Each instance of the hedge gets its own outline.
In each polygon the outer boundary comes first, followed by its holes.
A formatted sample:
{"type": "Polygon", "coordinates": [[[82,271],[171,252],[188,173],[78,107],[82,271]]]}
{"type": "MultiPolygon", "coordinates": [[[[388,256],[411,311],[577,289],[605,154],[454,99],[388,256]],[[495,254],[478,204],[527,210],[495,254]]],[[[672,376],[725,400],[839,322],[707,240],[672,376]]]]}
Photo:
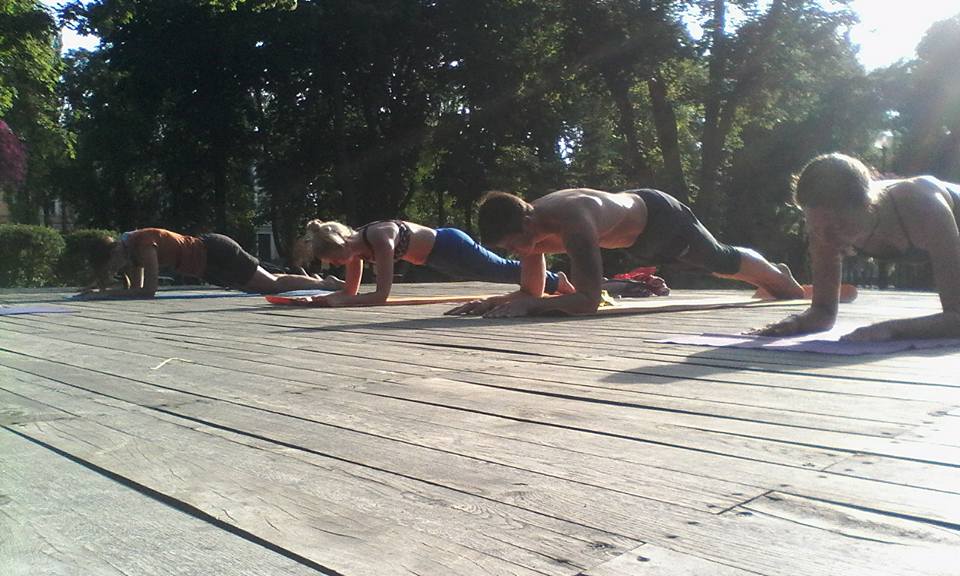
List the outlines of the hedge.
{"type": "Polygon", "coordinates": [[[57,230],[48,227],[18,224],[0,224],[0,287],[38,287],[53,284],[56,280],[56,267],[65,248],[64,240],[57,230]]]}

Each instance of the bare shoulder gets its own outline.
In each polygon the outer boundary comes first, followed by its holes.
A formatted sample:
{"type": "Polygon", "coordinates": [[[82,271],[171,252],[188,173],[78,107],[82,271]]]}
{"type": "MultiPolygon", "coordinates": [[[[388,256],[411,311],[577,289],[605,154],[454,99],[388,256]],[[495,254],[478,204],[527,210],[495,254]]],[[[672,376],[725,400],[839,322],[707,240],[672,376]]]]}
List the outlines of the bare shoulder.
{"type": "Polygon", "coordinates": [[[544,217],[555,218],[581,218],[585,212],[590,212],[595,207],[602,205],[604,192],[586,188],[575,188],[555,191],[535,200],[531,203],[537,213],[544,217]]]}
{"type": "Polygon", "coordinates": [[[946,183],[932,176],[919,176],[900,180],[884,182],[884,194],[892,198],[896,203],[898,209],[906,213],[911,213],[921,216],[927,216],[941,212],[945,210],[952,212],[953,202],[946,183]]]}
{"type": "Polygon", "coordinates": [[[361,234],[366,233],[366,239],[371,245],[381,247],[392,247],[399,232],[399,226],[393,221],[387,220],[368,225],[365,230],[357,231],[361,234]]]}

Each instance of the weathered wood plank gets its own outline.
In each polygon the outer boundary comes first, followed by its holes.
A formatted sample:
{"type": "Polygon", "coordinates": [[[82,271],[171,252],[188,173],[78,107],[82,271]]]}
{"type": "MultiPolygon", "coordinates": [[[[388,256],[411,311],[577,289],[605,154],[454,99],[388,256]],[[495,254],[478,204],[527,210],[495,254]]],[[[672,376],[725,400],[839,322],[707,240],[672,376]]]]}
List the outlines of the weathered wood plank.
{"type": "Polygon", "coordinates": [[[357,366],[353,358],[336,355],[278,352],[268,355],[227,353],[225,358],[208,348],[198,349],[190,342],[151,338],[135,341],[108,336],[74,333],[52,339],[73,344],[83,344],[104,348],[109,354],[114,348],[153,356],[159,360],[174,357],[214,367],[273,375],[301,381],[316,381],[317,372],[372,378],[382,378],[434,373],[441,376],[451,370],[458,370],[459,378],[476,384],[507,385],[513,380],[520,389],[536,382],[536,389],[614,403],[631,403],[655,410],[662,409],[818,429],[890,437],[908,431],[906,424],[914,424],[918,418],[944,407],[941,403],[869,398],[856,398],[857,402],[843,403],[831,412],[830,408],[837,405],[837,397],[832,394],[754,386],[746,392],[739,385],[704,381],[677,381],[631,373],[620,374],[588,369],[568,368],[549,372],[529,363],[507,362],[484,362],[477,358],[464,359],[458,354],[433,354],[442,358],[431,367],[393,362],[368,361],[369,366],[357,366]]]}
{"type": "Polygon", "coordinates": [[[580,573],[578,576],[755,576],[757,572],[747,571],[708,560],[689,554],[677,552],[670,549],[652,544],[646,544],[601,565],[580,573]]]}
{"type": "MultiPolygon", "coordinates": [[[[511,483],[509,491],[524,485],[526,491],[543,484],[548,491],[564,481],[709,511],[723,510],[763,491],[740,483],[704,477],[698,474],[660,468],[553,447],[536,446],[528,442],[482,431],[468,430],[432,419],[428,413],[421,419],[406,406],[372,408],[355,400],[344,402],[337,393],[317,399],[308,393],[259,397],[251,394],[250,405],[205,402],[185,394],[179,395],[169,390],[158,390],[127,380],[62,368],[56,371],[61,382],[78,382],[77,389],[105,395],[216,425],[273,438],[280,442],[305,444],[314,450],[352,461],[360,460],[372,466],[412,476],[441,472],[459,463],[467,475],[476,467],[499,470],[494,477],[506,477],[516,473],[535,473],[511,483]],[[408,454],[406,458],[396,459],[398,453],[408,454]]],[[[33,370],[35,376],[23,380],[43,386],[42,368],[21,364],[22,369],[33,370]]],[[[521,425],[532,438],[538,434],[536,425],[521,425]]],[[[1,367],[0,376],[16,372],[1,367]]],[[[441,482],[436,476],[431,482],[441,482]]]]}
{"type": "MultiPolygon", "coordinates": [[[[666,418],[627,406],[611,406],[586,402],[573,406],[561,398],[538,395],[536,400],[537,414],[559,425],[582,427],[610,434],[631,435],[633,430],[647,432],[650,424],[655,422],[658,430],[675,431],[682,437],[684,428],[701,433],[696,436],[698,443],[715,436],[719,440],[726,440],[724,433],[743,440],[766,440],[783,445],[800,446],[823,450],[822,456],[827,459],[834,459],[838,452],[862,452],[923,461],[929,460],[960,466],[960,449],[873,437],[824,431],[802,430],[787,427],[682,414],[671,414],[666,418]]],[[[357,386],[368,393],[421,402],[441,402],[464,409],[488,409],[492,406],[500,407],[504,413],[520,418],[529,418],[529,412],[513,409],[514,405],[523,406],[526,392],[473,386],[461,381],[444,378],[419,378],[400,381],[368,382],[357,386]]],[[[726,449],[737,450],[735,442],[731,442],[726,449]]],[[[779,461],[772,452],[768,461],[779,461]]],[[[759,454],[748,455],[743,456],[762,459],[759,454]]]]}
{"type": "MultiPolygon", "coordinates": [[[[716,497],[747,499],[752,490],[732,485],[725,488],[710,479],[725,479],[732,482],[750,484],[763,491],[772,488],[923,518],[944,518],[944,495],[885,483],[874,483],[798,467],[780,466],[705,452],[700,448],[674,449],[638,438],[632,440],[552,427],[546,433],[537,429],[542,425],[470,413],[449,414],[450,409],[429,406],[405,407],[390,406],[389,398],[341,402],[335,394],[316,397],[323,392],[315,388],[289,396],[251,398],[256,408],[274,415],[273,426],[268,419],[260,436],[274,434],[280,414],[290,414],[306,421],[343,428],[466,456],[482,461],[495,462],[642,496],[715,511],[722,510],[716,497]],[[534,440],[560,450],[551,462],[545,455],[522,447],[534,440]],[[438,429],[433,422],[454,421],[457,426],[438,429]],[[481,440],[462,431],[468,426],[479,431],[481,440]],[[590,459],[590,454],[604,455],[604,460],[590,459]],[[671,472],[648,469],[653,465],[671,472]],[[663,483],[672,483],[673,487],[664,490],[663,483]],[[639,463],[635,478],[630,472],[639,463]],[[592,464],[589,473],[579,471],[592,464]],[[518,445],[507,439],[522,441],[518,445]]],[[[76,377],[60,373],[59,378],[73,379],[108,394],[158,406],[212,424],[240,429],[263,417],[253,414],[235,416],[232,420],[216,419],[218,410],[178,398],[168,389],[157,390],[141,389],[120,378],[97,384],[104,376],[91,375],[76,377]]],[[[301,437],[326,436],[327,431],[301,432],[301,437]]],[[[376,465],[398,472],[397,463],[383,462],[376,465]]],[[[352,445],[344,442],[345,458],[351,459],[352,445]]],[[[531,485],[529,478],[518,484],[531,485]]],[[[36,372],[36,367],[22,366],[36,372]]],[[[388,460],[395,451],[389,450],[388,460]]]]}
{"type": "MultiPolygon", "coordinates": [[[[595,564],[637,544],[632,540],[566,522],[368,467],[316,455],[308,465],[303,459],[228,440],[204,432],[202,427],[118,405],[110,415],[103,414],[96,423],[82,418],[16,426],[19,433],[48,443],[138,484],[142,484],[333,569],[350,574],[435,573],[453,574],[496,573],[573,573],[579,567],[595,564]],[[382,558],[393,558],[396,565],[382,566],[382,558]]],[[[77,395],[68,395],[70,404],[83,403],[77,395]]],[[[102,399],[97,404],[105,411],[112,402],[102,399]]]]}
{"type": "Polygon", "coordinates": [[[317,566],[306,565],[137,492],[21,437],[3,425],[0,429],[0,531],[0,568],[4,576],[74,576],[78,574],[95,576],[156,575],[224,575],[247,574],[251,576],[296,575],[317,575],[317,566]]]}

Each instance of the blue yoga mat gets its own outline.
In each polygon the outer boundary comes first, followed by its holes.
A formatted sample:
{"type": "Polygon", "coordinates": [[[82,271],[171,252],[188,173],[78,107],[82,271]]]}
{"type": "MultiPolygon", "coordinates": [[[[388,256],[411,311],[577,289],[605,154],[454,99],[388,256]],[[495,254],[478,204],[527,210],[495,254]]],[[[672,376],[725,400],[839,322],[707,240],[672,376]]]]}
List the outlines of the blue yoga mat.
{"type": "MultiPolygon", "coordinates": [[[[157,292],[153,299],[195,299],[218,298],[245,297],[251,297],[262,296],[257,293],[250,293],[231,291],[218,291],[214,292],[191,293],[169,292],[157,292]]],[[[64,299],[71,300],[85,301],[86,299],[76,294],[69,296],[64,299]]],[[[95,299],[90,301],[101,300],[134,300],[129,298],[116,297],[118,298],[95,299]]]]}
{"type": "Polygon", "coordinates": [[[0,306],[0,316],[14,315],[37,314],[62,313],[72,313],[76,310],[60,306],[38,305],[17,305],[13,306],[0,306]]]}
{"type": "Polygon", "coordinates": [[[299,290],[289,291],[277,294],[277,296],[286,297],[300,297],[323,296],[333,293],[332,291],[317,289],[305,289],[303,290],[299,290]]]}

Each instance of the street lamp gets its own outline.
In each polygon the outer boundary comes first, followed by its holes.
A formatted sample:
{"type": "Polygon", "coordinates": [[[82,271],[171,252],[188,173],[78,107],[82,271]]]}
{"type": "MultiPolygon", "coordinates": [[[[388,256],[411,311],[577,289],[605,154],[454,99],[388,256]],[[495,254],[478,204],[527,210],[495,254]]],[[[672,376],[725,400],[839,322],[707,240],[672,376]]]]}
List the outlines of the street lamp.
{"type": "Polygon", "coordinates": [[[881,152],[881,172],[886,174],[887,168],[887,151],[893,140],[893,134],[890,130],[886,130],[880,133],[873,146],[881,152]]]}

